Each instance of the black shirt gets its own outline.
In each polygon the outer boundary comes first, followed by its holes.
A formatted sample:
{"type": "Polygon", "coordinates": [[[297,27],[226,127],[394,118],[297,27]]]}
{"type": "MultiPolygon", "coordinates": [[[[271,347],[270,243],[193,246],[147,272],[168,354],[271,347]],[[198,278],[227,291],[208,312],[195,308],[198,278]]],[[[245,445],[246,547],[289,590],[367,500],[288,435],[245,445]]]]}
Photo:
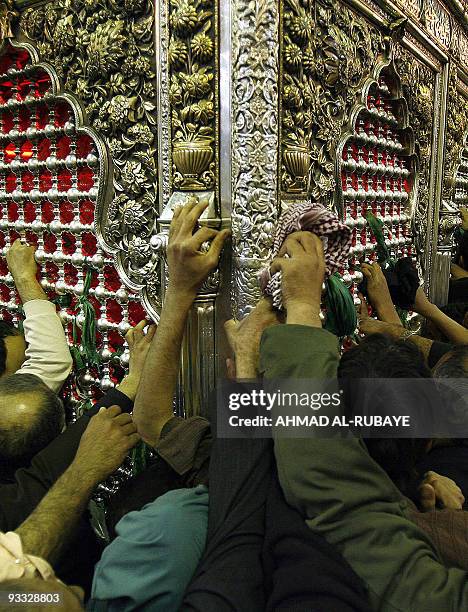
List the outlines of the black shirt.
{"type": "MultiPolygon", "coordinates": [[[[112,388],[93,408],[71,425],[45,448],[36,455],[28,468],[16,470],[14,483],[0,485],[0,531],[14,531],[32,512],[56,481],[70,465],[74,458],[82,435],[90,420],[101,408],[117,405],[125,412],[130,412],[133,408],[133,402],[125,395],[112,388]]],[[[59,577],[66,583],[80,585],[89,593],[95,564],[100,557],[101,549],[86,517],[83,517],[62,561],[55,564],[54,569],[59,577]]]]}

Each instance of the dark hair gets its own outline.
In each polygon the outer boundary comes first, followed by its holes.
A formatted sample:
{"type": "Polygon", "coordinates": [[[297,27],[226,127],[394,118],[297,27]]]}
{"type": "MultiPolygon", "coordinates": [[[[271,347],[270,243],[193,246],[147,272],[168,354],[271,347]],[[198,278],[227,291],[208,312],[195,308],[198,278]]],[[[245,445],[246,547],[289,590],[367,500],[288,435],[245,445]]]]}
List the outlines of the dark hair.
{"type": "Polygon", "coordinates": [[[439,378],[466,378],[468,374],[468,345],[457,345],[447,353],[441,361],[440,366],[438,362],[433,370],[433,376],[439,378]]]}
{"type": "Polygon", "coordinates": [[[13,403],[18,396],[25,394],[33,394],[37,396],[38,404],[37,415],[27,423],[20,423],[0,428],[0,472],[2,476],[12,475],[18,468],[28,466],[33,457],[56,437],[62,430],[64,423],[64,412],[62,400],[36,376],[31,374],[13,374],[0,379],[0,394],[2,398],[8,397],[13,403]]]}
{"type": "MultiPolygon", "coordinates": [[[[362,398],[367,396],[367,401],[376,403],[369,407],[369,411],[378,410],[378,403],[385,405],[399,404],[405,401],[414,402],[414,396],[409,388],[407,397],[401,397],[401,389],[396,390],[383,382],[387,378],[430,378],[431,372],[425,363],[423,355],[414,344],[393,339],[383,334],[376,334],[367,337],[358,345],[343,354],[338,369],[338,377],[344,390],[345,407],[350,417],[359,409],[359,413],[367,408],[360,404],[362,398]],[[379,396],[364,394],[358,379],[370,379],[383,379],[379,390],[379,396]]],[[[415,500],[419,477],[416,467],[426,452],[429,440],[422,438],[366,438],[365,442],[370,455],[386,472],[403,494],[415,500]]]]}
{"type": "Polygon", "coordinates": [[[463,267],[468,270],[468,231],[464,231],[460,237],[457,245],[457,249],[455,259],[455,263],[461,265],[460,261],[460,257],[463,257],[463,267]]]}
{"type": "Polygon", "coordinates": [[[5,372],[6,366],[7,355],[7,351],[5,343],[4,338],[19,335],[20,332],[18,330],[15,326],[9,323],[4,321],[0,321],[0,376],[5,372]]]}

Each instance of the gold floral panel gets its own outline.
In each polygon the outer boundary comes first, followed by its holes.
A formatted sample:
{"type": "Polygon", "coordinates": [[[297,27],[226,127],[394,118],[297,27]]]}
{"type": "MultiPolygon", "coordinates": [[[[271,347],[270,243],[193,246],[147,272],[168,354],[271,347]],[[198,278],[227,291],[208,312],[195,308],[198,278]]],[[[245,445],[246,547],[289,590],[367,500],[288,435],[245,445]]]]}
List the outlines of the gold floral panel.
{"type": "Polygon", "coordinates": [[[281,191],[284,198],[312,198],[331,206],[335,186],[334,171],[336,149],[362,83],[385,53],[386,48],[384,36],[363,18],[358,16],[345,6],[329,0],[310,2],[306,0],[284,0],[282,7],[280,40],[282,45],[281,54],[281,131],[281,191]]]}
{"type": "Polygon", "coordinates": [[[78,97],[85,108],[88,121],[106,140],[113,162],[113,183],[115,195],[107,216],[101,223],[102,236],[107,250],[115,254],[119,271],[127,286],[141,292],[145,307],[155,317],[160,305],[160,287],[157,256],[151,249],[150,240],[155,231],[157,216],[157,159],[155,139],[156,123],[156,95],[154,61],[154,8],[151,0],[66,0],[62,3],[50,3],[27,9],[20,16],[18,37],[33,40],[41,59],[50,63],[64,84],[65,89],[78,97]]]}
{"type": "Polygon", "coordinates": [[[217,61],[218,49],[218,25],[217,2],[212,0],[169,0],[169,27],[170,39],[168,51],[170,86],[172,161],[171,176],[172,189],[182,191],[204,191],[213,190],[217,187],[218,141],[217,109],[218,105],[217,61]]]}

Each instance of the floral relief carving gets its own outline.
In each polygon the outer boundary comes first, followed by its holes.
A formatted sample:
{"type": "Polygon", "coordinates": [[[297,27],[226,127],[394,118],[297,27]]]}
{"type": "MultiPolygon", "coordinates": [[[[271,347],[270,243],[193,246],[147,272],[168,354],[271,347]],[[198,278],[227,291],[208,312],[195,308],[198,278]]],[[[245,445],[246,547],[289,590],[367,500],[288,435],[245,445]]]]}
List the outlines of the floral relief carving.
{"type": "Polygon", "coordinates": [[[267,0],[259,0],[253,3],[248,0],[232,0],[232,82],[232,168],[233,204],[232,215],[233,269],[233,293],[232,308],[236,316],[244,316],[257,302],[260,294],[257,276],[259,270],[270,257],[276,220],[279,212],[278,197],[278,128],[279,22],[278,5],[267,0]]]}
{"type": "Polygon", "coordinates": [[[217,102],[217,86],[215,74],[217,35],[216,3],[211,0],[169,0],[169,12],[170,38],[168,50],[168,57],[170,81],[169,99],[172,109],[171,128],[172,132],[172,177],[173,187],[178,190],[201,190],[214,189],[216,182],[216,148],[215,143],[217,136],[216,114],[217,102]]]}
{"type": "Polygon", "coordinates": [[[148,274],[157,264],[149,246],[157,215],[157,176],[155,134],[156,129],[155,108],[156,91],[155,86],[153,29],[154,25],[153,4],[148,0],[65,0],[62,4],[54,3],[28,8],[20,17],[20,31],[35,43],[41,58],[52,64],[67,89],[80,99],[86,111],[89,123],[106,139],[114,165],[114,198],[109,206],[107,219],[97,220],[105,241],[112,250],[119,253],[121,271],[133,287],[145,287],[148,274]]]}
{"type": "Polygon", "coordinates": [[[403,90],[403,95],[407,102],[410,116],[410,124],[415,134],[416,153],[419,160],[418,187],[418,198],[413,222],[415,235],[414,244],[419,256],[419,260],[423,265],[427,238],[427,231],[431,220],[429,216],[430,205],[429,198],[429,187],[431,170],[432,148],[432,139],[434,119],[434,105],[435,73],[428,67],[415,59],[413,55],[401,46],[397,46],[395,52],[395,64],[400,77],[403,90]]]}
{"type": "Polygon", "coordinates": [[[309,197],[329,203],[336,185],[333,175],[335,151],[359,88],[385,50],[386,46],[384,36],[363,19],[344,6],[328,0],[313,3],[306,0],[284,0],[283,15],[282,82],[282,160],[281,191],[288,196],[309,197]]]}
{"type": "Polygon", "coordinates": [[[2,0],[0,3],[0,41],[13,36],[11,25],[14,19],[18,17],[19,13],[16,9],[15,4],[13,0],[2,0]]]}
{"type": "Polygon", "coordinates": [[[455,176],[464,144],[463,137],[468,132],[468,98],[463,95],[459,90],[457,86],[458,79],[456,68],[452,68],[449,84],[447,111],[446,136],[444,175],[444,186],[443,197],[447,200],[452,200],[454,195],[455,183],[455,176]]]}

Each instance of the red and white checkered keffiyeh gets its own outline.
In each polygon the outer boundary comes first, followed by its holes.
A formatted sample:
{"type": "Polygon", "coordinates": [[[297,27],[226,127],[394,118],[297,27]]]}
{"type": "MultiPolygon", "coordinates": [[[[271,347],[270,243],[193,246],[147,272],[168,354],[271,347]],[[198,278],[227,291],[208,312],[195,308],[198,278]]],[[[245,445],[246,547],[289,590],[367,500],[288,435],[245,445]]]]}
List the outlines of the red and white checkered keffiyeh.
{"type": "MultiPolygon", "coordinates": [[[[289,234],[299,231],[310,231],[322,239],[323,244],[327,276],[332,274],[345,264],[350,250],[352,238],[350,229],[340,221],[334,213],[317,203],[298,203],[290,206],[279,218],[273,245],[273,257],[276,257],[283,243],[289,234]]],[[[273,296],[273,306],[281,310],[283,308],[281,290],[281,272],[277,272],[272,277],[268,268],[264,268],[259,275],[260,286],[265,295],[273,296]]]]}

